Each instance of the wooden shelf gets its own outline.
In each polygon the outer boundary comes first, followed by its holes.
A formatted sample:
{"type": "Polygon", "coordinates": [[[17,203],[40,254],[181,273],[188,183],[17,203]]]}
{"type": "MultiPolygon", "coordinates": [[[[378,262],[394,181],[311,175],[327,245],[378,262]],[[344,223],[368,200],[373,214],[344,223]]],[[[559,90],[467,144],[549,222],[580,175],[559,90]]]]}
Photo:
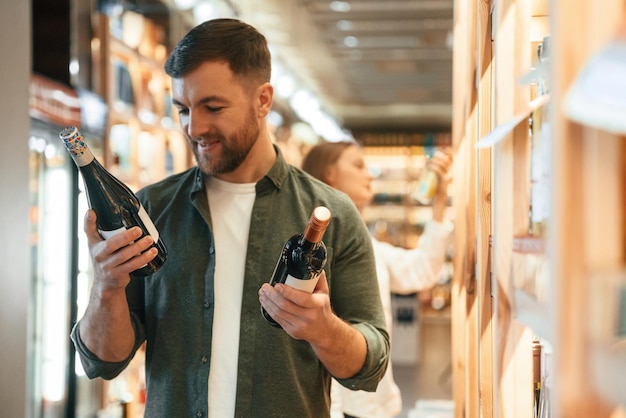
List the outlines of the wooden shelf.
{"type": "Polygon", "coordinates": [[[412,248],[416,246],[424,224],[428,220],[432,218],[432,207],[422,205],[413,199],[411,195],[416,185],[419,173],[425,165],[426,159],[423,146],[365,146],[366,164],[375,177],[371,187],[375,195],[373,204],[364,210],[363,216],[371,232],[380,239],[405,248],[412,248]]]}
{"type": "Polygon", "coordinates": [[[125,12],[117,23],[105,15],[98,15],[94,41],[94,78],[109,105],[109,122],[105,139],[105,166],[134,190],[162,179],[169,174],[182,171],[192,166],[192,158],[179,131],[176,115],[171,108],[169,78],[164,74],[163,66],[166,55],[166,48],[160,41],[160,31],[149,19],[131,12],[125,12]],[[120,38],[113,35],[110,28],[120,25],[137,25],[145,30],[129,38],[125,30],[120,38]]]}
{"type": "MultiPolygon", "coordinates": [[[[626,416],[623,385],[626,363],[623,335],[614,335],[616,318],[625,321],[613,300],[601,283],[612,279],[597,276],[607,268],[621,269],[626,263],[626,142],[606,127],[617,124],[575,123],[589,120],[585,102],[578,102],[577,117],[571,118],[564,113],[566,94],[590,58],[617,38],[626,40],[626,4],[620,0],[609,0],[597,8],[582,0],[510,0],[494,2],[489,8],[484,2],[455,0],[453,126],[457,186],[455,196],[455,267],[452,308],[455,418],[499,417],[518,418],[533,416],[532,340],[538,336],[553,348],[548,371],[552,390],[550,398],[555,418],[614,418],[626,416]],[[537,63],[537,48],[549,35],[548,62],[537,63]],[[540,75],[547,77],[547,91],[535,82],[540,75]],[[537,188],[536,168],[541,169],[541,184],[537,188]]],[[[605,90],[611,78],[598,78],[605,90]]]]}
{"type": "Polygon", "coordinates": [[[626,392],[624,389],[624,376],[626,376],[626,338],[610,346],[606,345],[592,345],[589,356],[591,365],[591,379],[597,390],[614,403],[626,406],[626,392]]]}
{"type": "MultiPolygon", "coordinates": [[[[98,93],[104,97],[109,109],[109,118],[104,139],[104,165],[116,176],[134,190],[160,180],[168,175],[188,169],[192,163],[191,154],[179,129],[175,113],[171,112],[169,80],[163,71],[166,49],[160,39],[161,29],[148,19],[126,9],[118,21],[113,22],[108,16],[98,13],[95,17],[94,37],[92,41],[93,72],[93,83],[98,93]],[[132,27],[135,31],[133,36],[129,37],[130,31],[124,30],[121,36],[116,37],[112,32],[119,24],[132,27]]],[[[120,402],[129,397],[133,399],[124,407],[124,416],[135,417],[143,416],[145,385],[143,373],[145,355],[143,346],[135,356],[126,370],[116,378],[103,384],[103,408],[121,409],[120,402]]]]}
{"type": "Polygon", "coordinates": [[[539,336],[543,339],[550,342],[554,342],[554,331],[549,320],[552,308],[549,303],[543,303],[538,301],[535,296],[520,289],[515,289],[513,295],[514,316],[519,322],[532,329],[533,333],[539,336]]]}
{"type": "Polygon", "coordinates": [[[526,235],[519,235],[513,237],[512,247],[512,251],[517,253],[528,254],[534,254],[541,255],[545,253],[545,241],[544,237],[540,236],[526,235]]]}

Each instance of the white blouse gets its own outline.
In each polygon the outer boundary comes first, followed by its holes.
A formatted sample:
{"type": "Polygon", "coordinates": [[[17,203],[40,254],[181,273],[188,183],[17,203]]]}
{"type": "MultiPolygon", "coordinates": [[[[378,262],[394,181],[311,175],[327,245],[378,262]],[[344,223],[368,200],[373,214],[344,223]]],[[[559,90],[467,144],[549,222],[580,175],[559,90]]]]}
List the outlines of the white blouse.
{"type": "MultiPolygon", "coordinates": [[[[431,220],[427,223],[415,249],[404,249],[372,238],[381,297],[388,330],[391,334],[393,318],[391,302],[391,293],[402,294],[409,294],[430,288],[436,283],[443,264],[451,230],[448,225],[431,220]]],[[[394,380],[391,362],[386,373],[380,382],[376,392],[352,391],[333,381],[331,388],[331,418],[344,418],[344,413],[361,418],[391,418],[397,416],[402,410],[402,400],[400,390],[394,380]]]]}

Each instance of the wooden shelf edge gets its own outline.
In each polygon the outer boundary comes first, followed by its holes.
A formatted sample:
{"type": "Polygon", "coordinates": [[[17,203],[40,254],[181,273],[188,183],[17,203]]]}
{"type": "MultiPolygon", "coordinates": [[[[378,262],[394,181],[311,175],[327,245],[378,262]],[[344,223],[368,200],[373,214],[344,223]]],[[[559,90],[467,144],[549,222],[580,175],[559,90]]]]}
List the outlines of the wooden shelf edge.
{"type": "Polygon", "coordinates": [[[590,359],[592,367],[592,376],[593,382],[598,391],[612,401],[626,408],[626,392],[624,389],[624,376],[626,376],[626,338],[620,342],[611,346],[603,345],[597,345],[591,348],[590,353],[590,359]]]}
{"type": "Polygon", "coordinates": [[[534,254],[544,254],[545,250],[545,242],[544,238],[539,236],[523,235],[513,236],[512,250],[517,253],[534,254]]]}
{"type": "Polygon", "coordinates": [[[540,302],[530,294],[519,289],[514,289],[514,313],[515,317],[519,322],[533,330],[538,336],[552,344],[554,340],[552,331],[550,325],[550,307],[546,304],[540,302]]]}

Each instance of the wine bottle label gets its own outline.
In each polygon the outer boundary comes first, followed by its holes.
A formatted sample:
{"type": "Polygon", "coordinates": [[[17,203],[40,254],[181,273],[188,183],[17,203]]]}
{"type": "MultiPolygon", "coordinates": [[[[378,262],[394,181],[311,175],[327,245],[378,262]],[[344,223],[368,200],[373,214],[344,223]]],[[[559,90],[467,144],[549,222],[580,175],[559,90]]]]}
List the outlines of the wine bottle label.
{"type": "Polygon", "coordinates": [[[285,284],[293,288],[307,292],[312,293],[317,283],[319,278],[319,274],[315,274],[317,275],[311,277],[311,279],[305,280],[299,279],[294,277],[288,274],[285,281],[285,284]]]}
{"type": "Polygon", "coordinates": [[[126,228],[122,227],[117,229],[108,231],[100,230],[99,231],[102,237],[106,240],[114,236],[127,230],[126,228]]]}
{"type": "MultiPolygon", "coordinates": [[[[144,224],[149,235],[153,238],[154,242],[157,242],[159,239],[159,233],[143,206],[141,205],[139,210],[138,215],[144,224]]],[[[105,240],[110,238],[120,233],[125,231],[127,228],[122,227],[115,230],[105,231],[99,230],[100,233],[105,240]]]]}
{"type": "Polygon", "coordinates": [[[140,218],[144,224],[150,236],[153,238],[154,242],[157,242],[159,239],[159,233],[143,206],[141,204],[138,214],[140,218]]]}

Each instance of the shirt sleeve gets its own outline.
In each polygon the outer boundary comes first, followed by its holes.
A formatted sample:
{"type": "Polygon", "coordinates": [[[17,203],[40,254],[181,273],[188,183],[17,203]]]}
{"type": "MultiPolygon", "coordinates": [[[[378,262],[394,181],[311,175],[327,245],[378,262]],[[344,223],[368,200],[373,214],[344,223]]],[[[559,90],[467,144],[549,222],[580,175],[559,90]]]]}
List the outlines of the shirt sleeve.
{"type": "Polygon", "coordinates": [[[390,352],[389,338],[387,333],[366,323],[359,323],[352,325],[365,337],[368,347],[366,359],[364,364],[360,371],[353,377],[345,379],[335,379],[343,386],[352,390],[363,390],[369,392],[375,392],[379,382],[386,371],[388,364],[390,352]]]}
{"type": "Polygon", "coordinates": [[[407,249],[380,242],[375,243],[375,250],[378,254],[377,262],[384,263],[384,267],[389,273],[391,292],[401,294],[409,294],[432,287],[436,282],[444,262],[450,235],[450,229],[448,225],[431,220],[427,222],[416,248],[412,249],[407,249]]]}
{"type": "Polygon", "coordinates": [[[348,322],[364,336],[367,346],[367,354],[361,370],[353,377],[346,379],[336,379],[340,384],[351,390],[375,391],[386,370],[390,352],[389,334],[387,328],[376,273],[374,251],[371,237],[362,219],[350,201],[345,206],[345,217],[335,219],[338,233],[335,241],[331,240],[334,244],[331,270],[326,272],[329,279],[331,298],[334,311],[339,317],[348,322]]]}
{"type": "Polygon", "coordinates": [[[104,361],[97,357],[94,353],[89,350],[80,337],[80,320],[73,328],[70,336],[81,361],[84,370],[87,376],[91,379],[98,377],[108,380],[112,379],[119,375],[128,365],[143,342],[143,334],[137,330],[137,318],[131,313],[131,321],[135,330],[135,345],[130,355],[126,359],[119,362],[110,362],[104,361]]]}

